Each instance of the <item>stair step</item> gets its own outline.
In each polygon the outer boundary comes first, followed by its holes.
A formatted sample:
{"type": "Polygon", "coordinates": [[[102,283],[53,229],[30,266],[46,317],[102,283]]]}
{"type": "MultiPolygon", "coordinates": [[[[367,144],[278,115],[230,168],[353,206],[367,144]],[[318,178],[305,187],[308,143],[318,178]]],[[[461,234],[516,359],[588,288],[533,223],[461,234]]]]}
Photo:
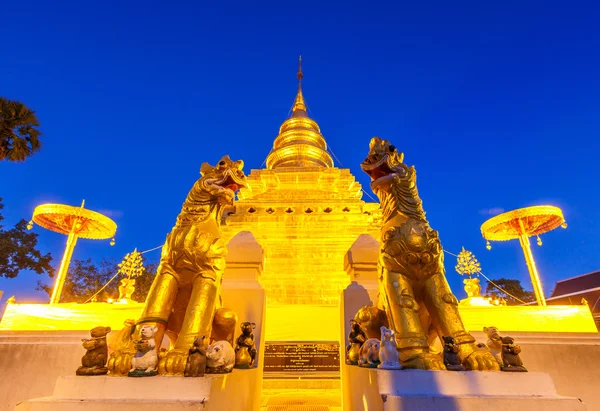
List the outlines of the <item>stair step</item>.
{"type": "Polygon", "coordinates": [[[267,380],[263,380],[263,393],[265,390],[288,389],[301,389],[303,390],[318,389],[341,390],[341,381],[333,379],[324,379],[326,380],[318,379],[271,379],[267,380]]]}
{"type": "Polygon", "coordinates": [[[208,402],[195,400],[161,400],[153,399],[149,400],[113,399],[97,399],[91,398],[83,400],[81,399],[75,399],[48,397],[43,397],[36,399],[21,403],[17,405],[16,410],[21,411],[53,411],[57,410],[66,411],[138,411],[142,409],[146,411],[202,411],[208,404],[208,402]]]}
{"type": "Polygon", "coordinates": [[[338,407],[333,408],[328,406],[318,405],[298,405],[300,406],[292,405],[279,405],[275,406],[271,406],[264,408],[264,411],[334,411],[338,407]]]}

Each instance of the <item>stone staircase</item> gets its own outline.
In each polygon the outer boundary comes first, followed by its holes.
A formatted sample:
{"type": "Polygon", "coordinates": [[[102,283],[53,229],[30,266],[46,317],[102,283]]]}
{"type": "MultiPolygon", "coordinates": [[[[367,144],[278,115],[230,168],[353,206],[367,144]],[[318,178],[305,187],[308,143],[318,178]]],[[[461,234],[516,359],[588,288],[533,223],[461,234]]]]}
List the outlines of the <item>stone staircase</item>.
{"type": "Polygon", "coordinates": [[[303,373],[268,373],[264,373],[261,403],[261,411],[342,411],[341,394],[341,382],[339,372],[303,373]]]}

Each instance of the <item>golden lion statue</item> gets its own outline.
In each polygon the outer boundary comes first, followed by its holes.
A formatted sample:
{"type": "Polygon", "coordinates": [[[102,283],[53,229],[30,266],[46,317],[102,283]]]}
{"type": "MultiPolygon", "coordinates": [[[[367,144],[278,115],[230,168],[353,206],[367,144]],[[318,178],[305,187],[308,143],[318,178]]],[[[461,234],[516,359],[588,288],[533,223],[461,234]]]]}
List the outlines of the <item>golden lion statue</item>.
{"type": "Polygon", "coordinates": [[[441,356],[430,351],[428,335],[430,324],[439,338],[452,335],[459,346],[459,355],[464,366],[472,370],[499,370],[498,363],[489,352],[478,350],[473,337],[467,332],[459,315],[457,298],[452,294],[446,279],[443,261],[443,250],[437,232],[429,226],[416,185],[416,169],[403,164],[404,155],[387,141],[374,137],[370,143],[370,152],[360,167],[372,178],[371,187],[380,200],[383,214],[383,223],[381,231],[379,267],[380,298],[387,315],[390,326],[396,333],[396,340],[401,362],[404,367],[435,370],[446,369],[441,356]]]}
{"type": "Polygon", "coordinates": [[[201,177],[194,185],[189,193],[176,222],[162,249],[160,264],[140,318],[128,339],[126,330],[111,356],[108,366],[111,374],[124,375],[130,367],[133,352],[131,340],[138,340],[140,324],[159,327],[155,337],[158,352],[165,332],[171,341],[171,349],[164,355],[160,356],[159,375],[183,375],[189,350],[196,338],[210,335],[214,321],[236,316],[230,314],[218,315],[217,310],[220,306],[220,290],[227,251],[226,245],[221,236],[220,227],[223,211],[234,204],[235,191],[247,184],[242,161],[233,161],[225,155],[215,167],[205,163],[201,166],[201,177]]]}

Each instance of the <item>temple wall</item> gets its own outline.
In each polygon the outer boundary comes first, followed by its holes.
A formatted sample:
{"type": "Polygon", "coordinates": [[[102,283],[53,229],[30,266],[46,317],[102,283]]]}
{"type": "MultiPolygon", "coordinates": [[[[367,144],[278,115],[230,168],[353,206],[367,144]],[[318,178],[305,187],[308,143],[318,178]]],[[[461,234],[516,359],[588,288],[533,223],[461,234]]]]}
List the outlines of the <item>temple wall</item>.
{"type": "MultiPolygon", "coordinates": [[[[589,410],[600,410],[600,390],[597,383],[600,379],[600,335],[595,327],[592,316],[587,306],[575,306],[523,307],[519,306],[505,307],[471,307],[460,304],[459,309],[465,326],[479,342],[486,342],[487,338],[482,330],[483,326],[497,326],[502,335],[508,335],[515,338],[515,342],[522,347],[521,357],[526,368],[532,372],[544,372],[550,375],[556,387],[558,394],[562,396],[579,398],[585,402],[589,410]]],[[[361,236],[350,249],[346,256],[345,269],[353,282],[342,292],[339,316],[342,324],[340,338],[344,343],[340,345],[341,359],[345,358],[345,347],[350,330],[349,323],[360,307],[367,305],[377,305],[377,257],[378,249],[376,241],[368,236],[361,236]]],[[[367,390],[359,395],[363,388],[374,382],[358,381],[351,378],[350,367],[341,360],[342,390],[344,409],[356,411],[365,409],[362,402],[371,397],[372,401],[371,405],[382,404],[377,392],[367,390]]],[[[358,378],[368,378],[362,373],[351,373],[358,378]]],[[[369,411],[384,409],[370,406],[369,411]]]]}
{"type": "MultiPolygon", "coordinates": [[[[85,352],[81,344],[81,339],[89,337],[90,323],[82,330],[60,331],[47,330],[39,331],[0,331],[0,373],[2,381],[0,385],[0,411],[12,411],[17,404],[28,399],[50,396],[53,392],[58,376],[73,376],[85,352]]],[[[254,332],[258,354],[257,363],[257,373],[252,373],[253,381],[247,381],[252,387],[252,394],[248,399],[248,410],[259,408],[264,352],[265,308],[265,291],[258,283],[263,263],[262,249],[250,233],[241,233],[230,242],[225,275],[221,293],[224,305],[237,313],[238,317],[235,333],[236,338],[240,334],[239,323],[249,321],[257,323],[254,332]]],[[[91,325],[105,325],[105,320],[112,317],[98,318],[99,323],[91,325]]]]}
{"type": "MultiPolygon", "coordinates": [[[[567,336],[559,334],[533,333],[510,333],[523,350],[520,356],[528,370],[533,372],[537,371],[546,372],[551,376],[559,394],[565,396],[580,398],[587,406],[589,411],[600,410],[600,391],[598,387],[600,376],[600,335],[577,335],[567,336]]],[[[478,340],[483,340],[483,336],[473,333],[478,340]]]]}
{"type": "MultiPolygon", "coordinates": [[[[0,331],[0,374],[2,378],[0,385],[0,411],[12,411],[19,402],[34,398],[52,395],[57,377],[75,375],[75,370],[81,363],[81,357],[86,353],[81,344],[81,339],[89,337],[89,330],[80,331],[0,331]]],[[[252,397],[259,403],[262,377],[262,365],[264,354],[264,290],[260,288],[253,290],[236,288],[223,290],[224,301],[230,301],[227,305],[237,311],[240,322],[247,320],[256,322],[255,338],[257,343],[259,372],[257,376],[256,394],[252,397]]],[[[238,336],[239,330],[235,331],[238,336]]]]}
{"type": "MultiPolygon", "coordinates": [[[[526,332],[514,331],[504,332],[500,334],[514,337],[516,343],[522,347],[521,357],[526,368],[532,372],[544,372],[550,375],[556,387],[558,394],[562,396],[579,398],[586,404],[589,410],[600,410],[600,391],[597,383],[600,379],[600,333],[596,332],[583,333],[571,332],[526,332]]],[[[340,345],[341,358],[345,358],[345,346],[349,330],[349,321],[360,307],[371,304],[370,292],[365,288],[354,282],[342,294],[340,310],[340,320],[342,324],[340,337],[344,343],[340,345]]],[[[378,391],[364,390],[365,382],[352,379],[350,367],[341,360],[342,393],[345,410],[363,410],[363,398],[378,398],[378,391]]],[[[472,331],[473,336],[480,342],[484,342],[488,339],[482,331],[472,331]]],[[[369,411],[377,410],[378,408],[368,407],[369,411]]],[[[514,317],[512,321],[519,322],[518,317],[514,317]]],[[[382,403],[374,400],[374,404],[382,403]]],[[[501,306],[496,309],[502,310],[501,306]]]]}
{"type": "Polygon", "coordinates": [[[2,375],[2,384],[0,384],[0,411],[12,411],[19,402],[32,398],[51,395],[58,376],[74,375],[76,369],[81,363],[81,358],[85,352],[81,345],[81,339],[89,337],[89,331],[2,331],[0,335],[0,375],[2,375]]]}

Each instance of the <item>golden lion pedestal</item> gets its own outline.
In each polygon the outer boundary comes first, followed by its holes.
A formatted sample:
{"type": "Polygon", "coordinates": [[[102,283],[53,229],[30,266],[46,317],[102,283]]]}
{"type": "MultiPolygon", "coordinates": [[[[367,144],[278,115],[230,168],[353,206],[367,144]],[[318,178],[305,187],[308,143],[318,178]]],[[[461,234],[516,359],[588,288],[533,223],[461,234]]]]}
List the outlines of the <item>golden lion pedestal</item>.
{"type": "MultiPolygon", "coordinates": [[[[244,164],[241,160],[235,162],[225,155],[215,167],[205,163],[201,166],[201,177],[191,189],[176,222],[163,247],[160,264],[132,339],[123,341],[111,355],[108,364],[111,375],[125,375],[129,369],[134,354],[133,341],[140,338],[136,335],[141,324],[158,328],[155,338],[159,350],[164,334],[171,340],[171,349],[160,357],[158,369],[160,375],[183,375],[189,349],[197,337],[205,337],[209,341],[213,328],[213,320],[221,320],[223,324],[232,314],[218,311],[221,305],[220,292],[227,248],[220,231],[221,220],[225,207],[232,207],[236,191],[245,185],[246,177],[242,170],[244,164]]],[[[227,335],[228,330],[220,330],[227,335]]]]}
{"type": "Polygon", "coordinates": [[[372,178],[371,187],[380,200],[383,217],[380,243],[379,268],[380,302],[387,315],[390,326],[396,333],[397,345],[403,367],[432,370],[445,370],[441,356],[431,351],[430,346],[437,337],[452,336],[459,346],[459,355],[464,366],[470,370],[499,370],[498,365],[491,354],[477,349],[474,338],[470,335],[464,326],[458,310],[458,301],[451,291],[445,276],[443,252],[438,233],[429,226],[416,185],[416,169],[403,164],[404,155],[387,141],[374,137],[370,143],[370,152],[360,167],[372,178]]]}

